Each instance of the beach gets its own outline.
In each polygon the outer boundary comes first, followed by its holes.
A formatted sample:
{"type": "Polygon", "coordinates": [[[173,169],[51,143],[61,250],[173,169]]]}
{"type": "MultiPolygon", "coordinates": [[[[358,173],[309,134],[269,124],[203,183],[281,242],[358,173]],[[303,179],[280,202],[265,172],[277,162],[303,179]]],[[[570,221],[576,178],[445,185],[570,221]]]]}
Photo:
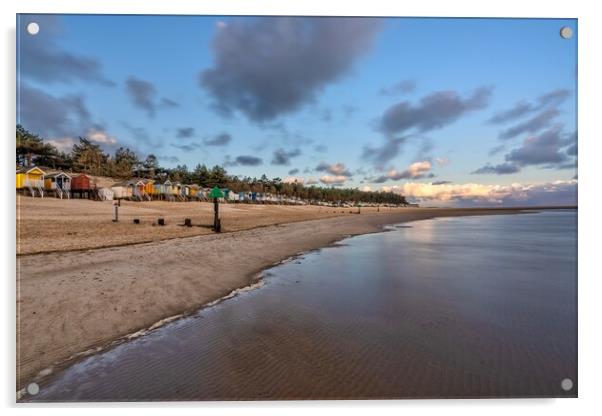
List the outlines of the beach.
{"type": "Polygon", "coordinates": [[[38,373],[81,352],[102,346],[173,316],[190,313],[240,288],[253,284],[262,270],[297,254],[323,247],[348,236],[381,231],[384,225],[437,217],[517,213],[519,209],[456,209],[400,208],[362,209],[358,216],[356,208],[343,208],[243,205],[223,205],[221,210],[224,233],[214,234],[206,227],[183,227],[173,224],[191,217],[194,223],[209,222],[212,212],[211,203],[127,203],[122,206],[121,223],[112,223],[111,204],[88,201],[35,200],[22,197],[18,208],[20,249],[17,259],[18,278],[17,287],[17,378],[19,387],[35,378],[38,373]],[[161,227],[150,225],[157,214],[166,217],[169,226],[161,227]],[[140,225],[131,224],[131,218],[141,218],[140,225]],[[52,223],[45,229],[44,222],[52,223]]]}
{"type": "Polygon", "coordinates": [[[546,210],[526,215],[506,215],[438,218],[388,226],[387,231],[349,237],[323,248],[299,255],[261,272],[261,281],[227,298],[102,351],[82,358],[39,381],[40,393],[22,398],[34,402],[220,400],[282,400],[518,397],[578,397],[577,354],[576,210],[546,210]],[[564,379],[572,380],[572,388],[561,387],[564,379]]]}

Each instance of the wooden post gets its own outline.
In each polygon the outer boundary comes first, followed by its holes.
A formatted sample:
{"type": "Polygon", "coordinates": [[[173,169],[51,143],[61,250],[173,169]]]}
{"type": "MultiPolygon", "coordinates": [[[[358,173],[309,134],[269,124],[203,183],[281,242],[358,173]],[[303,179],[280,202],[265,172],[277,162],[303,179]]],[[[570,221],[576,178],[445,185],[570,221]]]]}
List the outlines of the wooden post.
{"type": "Polygon", "coordinates": [[[213,227],[215,232],[221,232],[221,226],[219,218],[219,203],[218,198],[214,198],[214,225],[213,227]]]}
{"type": "Polygon", "coordinates": [[[114,201],[113,200],[114,210],[114,217],[113,222],[118,222],[118,210],[120,203],[120,201],[118,200],[114,201]]]}

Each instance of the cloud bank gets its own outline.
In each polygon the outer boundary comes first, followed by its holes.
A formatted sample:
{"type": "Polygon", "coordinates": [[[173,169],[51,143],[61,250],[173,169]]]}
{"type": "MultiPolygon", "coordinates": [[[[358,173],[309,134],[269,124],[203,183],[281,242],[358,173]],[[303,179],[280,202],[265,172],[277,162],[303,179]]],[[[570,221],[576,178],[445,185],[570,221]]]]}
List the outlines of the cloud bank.
{"type": "Polygon", "coordinates": [[[524,184],[516,183],[509,185],[486,185],[473,183],[461,184],[407,183],[396,186],[383,186],[381,190],[395,192],[417,201],[423,205],[446,206],[452,205],[457,206],[529,206],[562,205],[577,205],[577,180],[570,180],[539,184],[524,184]]]}

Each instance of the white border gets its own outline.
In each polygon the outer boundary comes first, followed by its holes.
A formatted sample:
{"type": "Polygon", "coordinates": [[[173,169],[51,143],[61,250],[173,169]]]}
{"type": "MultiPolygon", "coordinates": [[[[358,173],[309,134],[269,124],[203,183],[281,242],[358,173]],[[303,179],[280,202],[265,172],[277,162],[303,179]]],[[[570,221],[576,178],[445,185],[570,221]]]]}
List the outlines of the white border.
{"type": "MultiPolygon", "coordinates": [[[[600,76],[602,72],[599,42],[602,38],[602,20],[596,12],[593,1],[539,1],[511,0],[492,2],[468,0],[427,0],[404,2],[374,0],[362,2],[311,0],[293,1],[195,0],[99,0],[93,1],[71,0],[54,1],[34,0],[0,3],[3,34],[2,85],[4,109],[1,113],[4,128],[2,172],[5,186],[1,217],[4,223],[2,244],[3,284],[4,340],[1,344],[3,370],[1,380],[2,404],[14,412],[15,336],[15,245],[15,200],[13,190],[13,171],[15,103],[15,13],[67,13],[199,14],[373,15],[389,16],[544,17],[579,18],[579,128],[580,132],[579,161],[579,399],[545,400],[516,399],[512,400],[468,400],[349,402],[293,402],[198,403],[44,406],[45,414],[81,413],[81,407],[94,414],[105,414],[109,407],[126,407],[128,412],[141,407],[146,414],[164,414],[166,406],[191,413],[208,412],[231,413],[237,408],[247,408],[252,414],[281,413],[283,409],[294,414],[341,411],[351,414],[364,414],[370,412],[398,414],[402,411],[419,411],[429,414],[481,414],[486,411],[489,415],[513,413],[547,414],[591,413],[600,404],[596,401],[602,373],[600,364],[601,326],[600,296],[602,275],[596,257],[600,250],[600,218],[595,215],[598,200],[598,167],[600,155],[600,76]]],[[[19,405],[28,414],[41,406],[19,405]]]]}

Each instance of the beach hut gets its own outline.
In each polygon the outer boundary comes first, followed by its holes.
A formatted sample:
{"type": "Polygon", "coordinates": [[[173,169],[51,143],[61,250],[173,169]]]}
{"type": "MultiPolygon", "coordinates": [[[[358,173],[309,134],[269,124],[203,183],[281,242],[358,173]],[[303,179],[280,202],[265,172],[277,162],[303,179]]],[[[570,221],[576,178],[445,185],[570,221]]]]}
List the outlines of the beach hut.
{"type": "Polygon", "coordinates": [[[102,201],[109,201],[114,199],[114,192],[109,188],[100,188],[97,190],[98,198],[102,201]]]}
{"type": "Polygon", "coordinates": [[[72,190],[83,191],[87,191],[91,189],[91,177],[85,174],[80,174],[73,177],[72,176],[71,183],[71,188],[72,190]]]}
{"type": "Polygon", "coordinates": [[[145,194],[150,198],[147,199],[152,199],[153,196],[155,192],[154,183],[154,181],[150,179],[145,179],[144,182],[144,190],[145,194]]]}
{"type": "Polygon", "coordinates": [[[238,202],[239,194],[231,191],[229,191],[226,197],[226,200],[230,202],[238,202]]]}
{"type": "Polygon", "coordinates": [[[190,185],[184,184],[182,186],[181,184],[180,195],[182,196],[184,200],[188,200],[190,197],[190,185]]]}
{"type": "Polygon", "coordinates": [[[152,194],[153,198],[158,199],[162,199],[163,192],[163,188],[162,183],[158,182],[154,182],[153,185],[153,192],[152,194]]]}
{"type": "Polygon", "coordinates": [[[165,180],[162,185],[162,191],[163,199],[171,201],[175,200],[174,191],[174,184],[169,180],[165,180]]]}
{"type": "Polygon", "coordinates": [[[128,185],[131,189],[131,194],[132,198],[141,201],[150,200],[150,196],[146,192],[146,186],[147,184],[145,180],[141,179],[135,179],[128,181],[128,185]]]}
{"type": "Polygon", "coordinates": [[[56,197],[63,198],[70,198],[71,182],[71,176],[63,172],[52,172],[44,175],[44,188],[46,192],[54,193],[56,197]]]}
{"type": "Polygon", "coordinates": [[[72,177],[70,182],[71,196],[75,197],[75,195],[81,198],[90,198],[93,191],[96,188],[92,181],[90,176],[86,174],[79,174],[72,177]]]}
{"type": "Polygon", "coordinates": [[[118,199],[131,198],[132,196],[133,189],[131,181],[122,181],[116,183],[111,186],[111,190],[112,190],[114,195],[114,199],[118,199]]]}
{"type": "Polygon", "coordinates": [[[175,200],[180,200],[180,201],[184,200],[184,198],[182,194],[182,184],[177,182],[173,182],[171,186],[171,193],[175,200]]]}
{"type": "Polygon", "coordinates": [[[16,190],[27,190],[33,196],[39,195],[37,196],[44,197],[44,178],[45,172],[41,168],[34,166],[30,167],[26,167],[16,170],[16,190]]]}
{"type": "Polygon", "coordinates": [[[198,199],[198,196],[199,186],[195,184],[191,184],[193,185],[189,185],[189,197],[192,199],[198,199]]]}

